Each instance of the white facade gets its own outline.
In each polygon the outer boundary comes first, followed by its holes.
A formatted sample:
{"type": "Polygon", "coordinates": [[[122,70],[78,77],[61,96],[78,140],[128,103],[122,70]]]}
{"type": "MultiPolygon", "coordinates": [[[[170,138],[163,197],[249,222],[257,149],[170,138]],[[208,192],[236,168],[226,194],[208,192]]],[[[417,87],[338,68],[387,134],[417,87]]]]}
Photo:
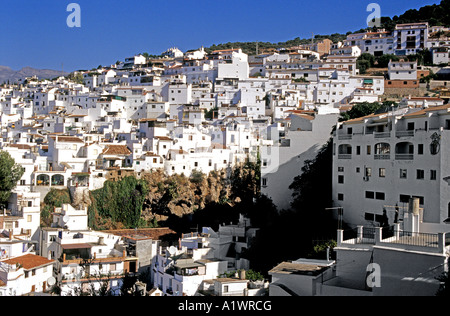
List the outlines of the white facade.
{"type": "Polygon", "coordinates": [[[416,80],[418,79],[417,72],[417,62],[394,61],[390,61],[388,65],[388,75],[390,80],[416,80]]]}
{"type": "Polygon", "coordinates": [[[446,159],[449,123],[447,121],[448,105],[409,109],[408,107],[401,108],[393,112],[370,116],[338,124],[337,133],[334,138],[333,159],[333,199],[336,207],[344,208],[344,220],[351,225],[366,225],[379,223],[385,209],[390,223],[394,223],[396,214],[394,206],[398,206],[403,210],[410,197],[418,197],[422,208],[421,219],[423,223],[428,223],[438,231],[442,229],[443,222],[450,217],[450,196],[447,191],[448,184],[445,180],[448,175],[446,159]]]}
{"type": "Polygon", "coordinates": [[[42,293],[48,291],[53,283],[53,268],[54,260],[50,260],[33,254],[26,254],[24,255],[0,261],[0,296],[20,296],[35,293],[42,293]]]}
{"type": "Polygon", "coordinates": [[[396,47],[394,49],[396,55],[406,55],[415,54],[419,51],[425,49],[427,44],[429,31],[429,26],[427,21],[423,23],[397,24],[393,33],[393,36],[396,43],[396,47]]]}
{"type": "Polygon", "coordinates": [[[334,114],[313,116],[305,114],[290,114],[290,121],[271,125],[267,139],[273,141],[273,145],[270,145],[261,147],[261,193],[267,195],[279,209],[289,209],[292,198],[292,192],[289,188],[296,176],[298,175],[306,160],[314,159],[320,149],[329,140],[332,127],[337,123],[338,115],[334,114]]]}

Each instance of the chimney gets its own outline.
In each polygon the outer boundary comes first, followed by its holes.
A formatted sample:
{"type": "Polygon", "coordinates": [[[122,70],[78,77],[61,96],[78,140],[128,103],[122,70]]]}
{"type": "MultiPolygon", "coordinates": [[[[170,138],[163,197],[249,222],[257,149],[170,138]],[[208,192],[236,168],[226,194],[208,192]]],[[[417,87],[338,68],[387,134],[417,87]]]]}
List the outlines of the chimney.
{"type": "Polygon", "coordinates": [[[239,279],[241,280],[245,280],[246,278],[246,271],[244,269],[240,269],[242,270],[239,270],[239,279]]]}
{"type": "Polygon", "coordinates": [[[420,202],[419,198],[412,198],[409,200],[408,211],[404,217],[404,230],[407,231],[414,233],[418,233],[419,231],[420,216],[420,212],[419,208],[420,202]]]}

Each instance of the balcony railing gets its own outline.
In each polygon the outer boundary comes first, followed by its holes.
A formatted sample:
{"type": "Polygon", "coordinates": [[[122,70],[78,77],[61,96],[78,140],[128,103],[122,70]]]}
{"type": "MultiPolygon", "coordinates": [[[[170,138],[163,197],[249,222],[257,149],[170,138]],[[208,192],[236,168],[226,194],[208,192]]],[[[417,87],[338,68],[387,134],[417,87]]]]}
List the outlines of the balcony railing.
{"type": "Polygon", "coordinates": [[[439,244],[439,234],[412,232],[395,230],[394,233],[395,238],[393,238],[388,242],[397,244],[414,246],[438,248],[439,244]]]}
{"type": "Polygon", "coordinates": [[[374,138],[389,138],[391,137],[391,133],[389,132],[377,132],[379,133],[374,133],[374,138]]]}
{"type": "Polygon", "coordinates": [[[414,136],[414,130],[410,130],[408,131],[397,131],[396,133],[396,137],[410,137],[414,136]]]}
{"type": "Polygon", "coordinates": [[[374,157],[375,160],[389,160],[390,158],[390,154],[375,154],[374,157]]]}
{"type": "Polygon", "coordinates": [[[357,248],[357,245],[381,245],[394,248],[414,250],[429,251],[435,253],[443,253],[447,251],[450,245],[450,233],[428,233],[405,231],[400,229],[400,225],[398,224],[391,226],[382,228],[380,227],[364,227],[360,226],[352,230],[338,231],[338,245],[344,245],[346,246],[353,245],[357,248]]]}
{"type": "Polygon", "coordinates": [[[347,160],[352,158],[352,155],[350,154],[339,154],[338,157],[338,159],[347,159],[347,160]]]}
{"type": "Polygon", "coordinates": [[[350,140],[352,139],[352,135],[350,134],[346,134],[344,135],[338,135],[338,140],[350,140]]]}
{"type": "Polygon", "coordinates": [[[395,154],[395,159],[398,160],[414,160],[414,154],[395,154]]]}

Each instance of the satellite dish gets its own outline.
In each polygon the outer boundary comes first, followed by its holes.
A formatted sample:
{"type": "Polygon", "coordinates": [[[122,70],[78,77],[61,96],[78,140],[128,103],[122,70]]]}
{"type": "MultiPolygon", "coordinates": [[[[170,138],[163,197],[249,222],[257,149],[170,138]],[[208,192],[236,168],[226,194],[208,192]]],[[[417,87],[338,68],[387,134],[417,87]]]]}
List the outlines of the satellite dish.
{"type": "Polygon", "coordinates": [[[172,246],[168,248],[168,250],[171,255],[174,255],[176,253],[177,249],[176,247],[172,246]]]}
{"type": "Polygon", "coordinates": [[[67,215],[66,214],[63,218],[63,222],[66,223],[69,221],[69,216],[67,215]]]}
{"type": "Polygon", "coordinates": [[[47,281],[48,285],[52,286],[56,283],[56,279],[53,277],[49,277],[47,281]]]}

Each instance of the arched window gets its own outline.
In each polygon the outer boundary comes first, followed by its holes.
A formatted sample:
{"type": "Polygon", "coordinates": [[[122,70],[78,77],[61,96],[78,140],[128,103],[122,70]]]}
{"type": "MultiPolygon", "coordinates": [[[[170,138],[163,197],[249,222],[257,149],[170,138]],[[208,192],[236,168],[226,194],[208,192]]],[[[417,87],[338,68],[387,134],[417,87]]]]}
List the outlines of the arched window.
{"type": "Polygon", "coordinates": [[[414,158],[414,146],[412,143],[408,142],[403,142],[396,144],[395,155],[396,153],[396,160],[413,160],[414,158]]]}
{"type": "Polygon", "coordinates": [[[53,175],[51,179],[52,185],[56,185],[60,186],[64,185],[64,176],[59,174],[55,174],[57,175],[53,175]]]}
{"type": "Polygon", "coordinates": [[[45,174],[41,174],[37,176],[36,179],[37,180],[36,185],[41,186],[45,186],[49,185],[49,181],[50,179],[48,175],[45,174]]]}
{"type": "Polygon", "coordinates": [[[390,159],[390,144],[386,143],[379,143],[375,145],[375,151],[374,158],[377,159],[390,159]]]}

